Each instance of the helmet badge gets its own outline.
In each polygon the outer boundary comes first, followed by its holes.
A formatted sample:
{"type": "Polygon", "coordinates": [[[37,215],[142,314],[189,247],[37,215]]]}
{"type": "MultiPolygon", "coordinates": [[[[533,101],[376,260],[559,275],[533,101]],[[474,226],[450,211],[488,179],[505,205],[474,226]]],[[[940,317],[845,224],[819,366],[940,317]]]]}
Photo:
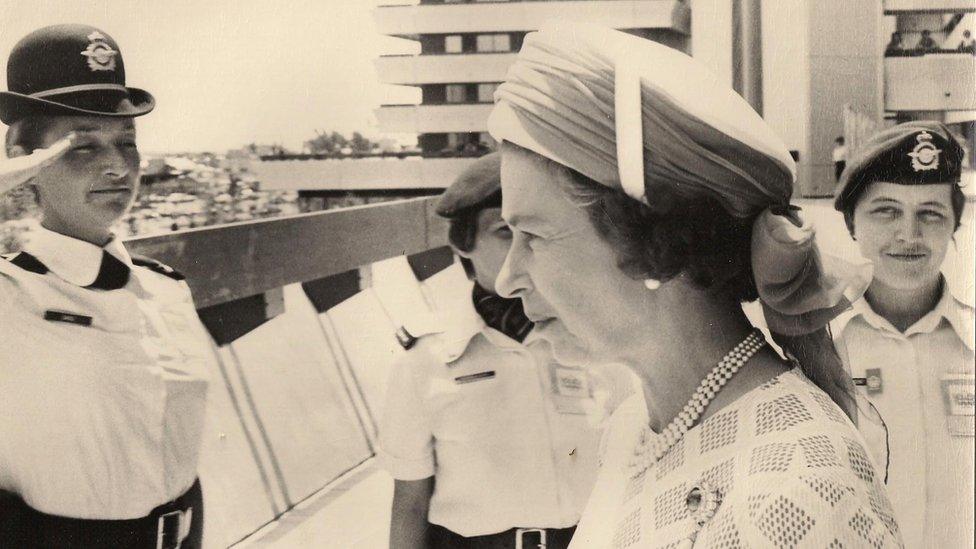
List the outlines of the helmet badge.
{"type": "Polygon", "coordinates": [[[932,134],[923,131],[916,136],[917,144],[908,155],[912,160],[912,169],[917,172],[922,171],[939,169],[939,155],[942,151],[936,147],[932,142],[932,134]]]}
{"type": "Polygon", "coordinates": [[[86,36],[90,42],[86,49],[80,53],[87,58],[87,64],[92,71],[114,71],[116,67],[116,63],[115,58],[118,53],[108,44],[105,36],[99,32],[96,31],[86,36]]]}

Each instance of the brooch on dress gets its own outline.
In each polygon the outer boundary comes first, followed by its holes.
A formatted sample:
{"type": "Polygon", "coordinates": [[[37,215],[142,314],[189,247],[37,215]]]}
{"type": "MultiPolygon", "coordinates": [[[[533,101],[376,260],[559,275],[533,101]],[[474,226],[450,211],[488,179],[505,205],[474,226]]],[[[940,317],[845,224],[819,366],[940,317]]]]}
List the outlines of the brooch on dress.
{"type": "Polygon", "coordinates": [[[721,493],[718,488],[706,481],[700,481],[692,487],[686,498],[686,505],[691,514],[691,531],[679,547],[684,548],[692,548],[700,531],[706,523],[712,519],[721,503],[722,499],[721,493]]]}

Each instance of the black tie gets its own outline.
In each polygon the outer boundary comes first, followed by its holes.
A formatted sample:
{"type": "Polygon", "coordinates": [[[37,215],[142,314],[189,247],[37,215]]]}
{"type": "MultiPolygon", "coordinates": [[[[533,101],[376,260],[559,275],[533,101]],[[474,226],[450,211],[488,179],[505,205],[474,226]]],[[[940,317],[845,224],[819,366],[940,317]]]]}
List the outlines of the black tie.
{"type": "Polygon", "coordinates": [[[98,275],[93,283],[85,287],[94,289],[111,290],[123,288],[127,284],[130,274],[130,268],[124,263],[109,253],[103,250],[102,258],[98,275]]]}
{"type": "Polygon", "coordinates": [[[520,298],[504,298],[486,290],[476,283],[473,288],[472,299],[476,310],[488,326],[497,330],[521,343],[535,325],[525,316],[520,298]]]}

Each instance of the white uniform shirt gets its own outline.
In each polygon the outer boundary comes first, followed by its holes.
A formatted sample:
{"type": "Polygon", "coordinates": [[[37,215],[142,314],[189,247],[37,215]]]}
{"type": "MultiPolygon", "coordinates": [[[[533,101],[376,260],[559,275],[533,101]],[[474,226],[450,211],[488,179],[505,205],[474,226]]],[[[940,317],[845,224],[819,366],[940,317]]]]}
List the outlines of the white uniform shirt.
{"type": "Polygon", "coordinates": [[[974,355],[973,309],[953,297],[950,291],[945,292],[934,309],[902,333],[870,308],[866,300],[858,300],[852,309],[834,321],[832,329],[839,355],[855,380],[859,399],[859,427],[882,473],[887,461],[887,488],[907,547],[973,547],[974,440],[973,435],[974,355]],[[878,410],[876,415],[865,399],[878,410]]]}
{"type": "Polygon", "coordinates": [[[528,335],[524,345],[485,325],[471,305],[442,324],[450,327],[447,331],[423,337],[394,365],[388,388],[377,453],[380,464],[397,480],[418,480],[436,476],[427,520],[464,536],[488,535],[517,527],[565,528],[577,524],[595,479],[600,430],[592,425],[600,407],[590,395],[592,390],[621,392],[613,383],[629,384],[623,371],[608,366],[602,370],[616,374],[613,380],[587,369],[561,367],[552,362],[548,343],[528,335]]]}
{"type": "Polygon", "coordinates": [[[47,513],[78,518],[124,519],[141,517],[187,490],[195,480],[205,412],[207,361],[213,360],[212,350],[185,283],[133,263],[121,243],[114,239],[104,250],[131,268],[128,284],[117,290],[84,289],[97,278],[104,249],[43,229],[23,249],[49,269],[44,275],[32,272],[0,259],[0,321],[5,351],[0,356],[0,488],[19,494],[31,507],[47,513]]]}

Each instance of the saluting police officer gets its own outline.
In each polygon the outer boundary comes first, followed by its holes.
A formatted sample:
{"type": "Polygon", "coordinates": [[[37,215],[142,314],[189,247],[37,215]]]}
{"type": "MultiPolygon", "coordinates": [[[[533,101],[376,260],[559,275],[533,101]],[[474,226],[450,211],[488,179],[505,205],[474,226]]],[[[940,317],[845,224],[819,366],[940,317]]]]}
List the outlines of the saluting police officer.
{"type": "Polygon", "coordinates": [[[494,283],[511,244],[511,232],[501,216],[500,155],[491,154],[476,161],[441,197],[436,212],[450,220],[449,240],[473,282],[464,298],[441,311],[435,320],[406,325],[399,335],[408,352],[395,365],[388,387],[386,407],[380,429],[378,456],[381,464],[396,480],[389,545],[398,548],[562,548],[568,545],[595,478],[600,430],[591,425],[592,414],[599,408],[597,393],[625,395],[632,379],[626,371],[605,369],[600,379],[596,369],[567,368],[554,362],[547,342],[533,337],[533,324],[524,314],[520,300],[497,296],[494,283]]]}
{"type": "Polygon", "coordinates": [[[110,229],[129,209],[138,191],[140,159],[133,119],[151,112],[155,99],[144,90],[126,86],[124,61],[118,45],[107,33],[86,25],[59,25],[39,29],[21,40],[9,54],[7,92],[0,92],[0,119],[9,126],[6,141],[7,160],[0,161],[0,181],[3,192],[23,182],[33,187],[42,216],[40,229],[20,252],[0,259],[0,327],[6,351],[0,354],[0,547],[81,547],[197,548],[202,541],[203,509],[197,468],[207,393],[206,364],[212,353],[185,282],[177,272],[152,260],[130,256],[110,229]]]}
{"type": "Polygon", "coordinates": [[[874,263],[874,278],[863,299],[832,323],[835,345],[859,392],[859,426],[881,470],[886,472],[888,493],[907,547],[973,547],[974,399],[974,308],[963,301],[940,271],[949,245],[961,222],[965,201],[960,185],[963,150],[943,124],[936,122],[907,122],[881,132],[869,139],[843,173],[835,203],[864,257],[874,263]]]}

